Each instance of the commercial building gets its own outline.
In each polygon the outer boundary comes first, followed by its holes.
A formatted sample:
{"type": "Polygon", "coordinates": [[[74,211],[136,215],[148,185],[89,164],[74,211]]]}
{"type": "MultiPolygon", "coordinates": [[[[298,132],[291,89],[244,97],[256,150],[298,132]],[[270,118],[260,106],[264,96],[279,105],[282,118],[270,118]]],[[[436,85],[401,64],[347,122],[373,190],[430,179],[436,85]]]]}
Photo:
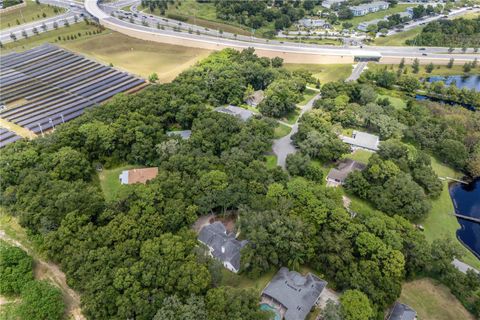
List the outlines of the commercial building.
{"type": "Polygon", "coordinates": [[[351,7],[350,8],[354,16],[363,16],[367,14],[379,11],[388,9],[389,5],[389,3],[384,1],[376,1],[374,2],[360,5],[351,7]]]}

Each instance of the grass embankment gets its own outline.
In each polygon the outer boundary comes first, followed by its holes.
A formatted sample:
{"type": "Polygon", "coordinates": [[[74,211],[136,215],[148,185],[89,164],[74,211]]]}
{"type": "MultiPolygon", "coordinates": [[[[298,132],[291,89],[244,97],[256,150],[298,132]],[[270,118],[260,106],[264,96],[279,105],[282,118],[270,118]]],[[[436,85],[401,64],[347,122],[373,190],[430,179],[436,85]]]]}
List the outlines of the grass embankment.
{"type": "Polygon", "coordinates": [[[0,29],[4,29],[16,27],[16,26],[53,17],[53,16],[58,15],[66,11],[65,9],[42,4],[38,4],[34,1],[29,0],[25,0],[27,6],[11,11],[0,14],[0,29]]]}
{"type": "Polygon", "coordinates": [[[379,37],[374,40],[374,44],[376,45],[385,46],[406,46],[405,41],[411,39],[413,39],[416,35],[420,34],[423,28],[423,26],[419,26],[411,29],[407,31],[400,32],[390,36],[380,37],[379,37]]]}
{"type": "Polygon", "coordinates": [[[163,83],[172,81],[176,76],[202,58],[207,56],[211,51],[200,49],[145,41],[129,37],[119,33],[106,30],[99,34],[87,35],[98,30],[97,26],[89,25],[82,22],[67,27],[54,30],[4,45],[2,52],[15,51],[22,51],[42,44],[46,42],[56,44],[107,64],[111,63],[116,67],[145,78],[155,71],[159,77],[159,82],[163,83]],[[77,40],[64,40],[62,39],[76,34],[77,40]],[[77,37],[79,32],[82,37],[77,37]]]}
{"type": "Polygon", "coordinates": [[[458,300],[453,296],[448,288],[443,285],[437,283],[431,279],[421,279],[406,283],[403,285],[401,294],[399,301],[408,305],[414,309],[417,313],[418,319],[425,320],[456,320],[460,319],[465,320],[472,320],[474,319],[458,300]]]}
{"type": "Polygon", "coordinates": [[[106,200],[109,201],[115,199],[121,187],[122,186],[120,182],[119,177],[122,171],[136,168],[140,168],[137,166],[129,165],[122,166],[110,169],[103,169],[99,174],[99,180],[101,188],[104,194],[106,200]]]}
{"type": "MultiPolygon", "coordinates": [[[[469,73],[465,73],[463,69],[463,62],[462,64],[454,65],[450,69],[445,65],[435,65],[435,66],[431,73],[427,73],[424,66],[420,66],[419,72],[417,74],[413,73],[411,65],[407,65],[405,66],[408,75],[414,76],[418,78],[424,78],[432,76],[439,76],[462,75],[466,75],[478,73],[478,68],[473,70],[469,73]]],[[[368,68],[373,71],[377,71],[387,69],[388,71],[392,71],[396,72],[398,69],[398,65],[390,64],[381,64],[369,63],[368,68]]]]}
{"type": "MultiPolygon", "coordinates": [[[[212,2],[199,2],[195,0],[183,0],[185,1],[178,2],[174,5],[170,5],[166,11],[164,16],[168,17],[170,14],[173,19],[176,16],[181,16],[189,23],[197,25],[210,29],[217,30],[242,35],[252,35],[248,27],[232,23],[227,22],[217,18],[216,13],[215,4],[212,2]]],[[[138,9],[151,14],[160,15],[160,10],[156,9],[153,13],[147,8],[143,8],[139,5],[138,9]]]]}
{"type": "Polygon", "coordinates": [[[290,71],[303,70],[310,71],[313,75],[313,77],[319,80],[322,84],[325,83],[335,81],[344,80],[351,74],[352,70],[352,64],[284,64],[285,68],[290,71]]]}

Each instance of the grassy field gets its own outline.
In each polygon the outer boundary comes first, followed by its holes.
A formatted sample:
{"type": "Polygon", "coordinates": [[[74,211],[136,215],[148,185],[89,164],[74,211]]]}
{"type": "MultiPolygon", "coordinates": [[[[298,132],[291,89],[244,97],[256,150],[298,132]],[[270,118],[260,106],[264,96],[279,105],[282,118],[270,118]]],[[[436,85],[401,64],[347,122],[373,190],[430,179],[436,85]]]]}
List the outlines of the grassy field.
{"type": "Polygon", "coordinates": [[[281,123],[279,123],[275,129],[274,134],[274,138],[276,139],[281,138],[285,136],[290,133],[291,129],[291,127],[281,123]]]}
{"type": "Polygon", "coordinates": [[[367,164],[369,160],[369,159],[373,153],[368,151],[359,149],[354,152],[350,154],[345,155],[344,158],[352,159],[352,160],[363,163],[367,164]]]}
{"type": "Polygon", "coordinates": [[[26,0],[26,7],[20,8],[13,11],[0,14],[0,29],[4,29],[14,27],[23,24],[55,16],[64,12],[64,9],[42,4],[36,4],[36,2],[30,0],[26,0]],[[45,18],[43,15],[45,12],[45,18]]]}
{"type": "MultiPolygon", "coordinates": [[[[231,23],[226,23],[225,21],[221,20],[216,17],[215,6],[213,2],[207,3],[201,3],[195,0],[185,0],[174,6],[170,5],[165,14],[166,17],[170,14],[177,15],[184,17],[188,23],[195,24],[209,29],[222,30],[226,32],[234,33],[244,35],[251,35],[250,30],[246,27],[231,23]]],[[[145,10],[145,12],[160,15],[160,11],[157,9],[152,13],[149,9],[145,9],[139,6],[139,10],[145,10]]]]}
{"type": "Polygon", "coordinates": [[[43,33],[35,36],[31,36],[27,39],[21,39],[15,42],[10,42],[4,45],[2,49],[2,53],[12,51],[23,51],[47,42],[67,47],[69,44],[76,43],[81,43],[93,39],[97,39],[97,37],[106,34],[110,34],[110,31],[106,30],[101,31],[101,34],[89,35],[87,34],[99,31],[98,27],[92,25],[88,25],[83,22],[78,22],[80,23],[70,25],[69,27],[61,28],[43,33]],[[75,35],[77,36],[76,40],[63,40],[65,37],[75,35]],[[78,33],[80,33],[82,37],[78,37],[78,33]]]}
{"type": "Polygon", "coordinates": [[[266,167],[270,169],[273,169],[277,167],[277,157],[274,155],[266,155],[265,158],[266,163],[266,167]]]}
{"type": "Polygon", "coordinates": [[[401,295],[399,301],[408,305],[417,311],[418,320],[472,320],[474,319],[450,291],[447,287],[437,283],[433,280],[425,278],[406,283],[403,285],[401,295]]]}
{"type": "Polygon", "coordinates": [[[351,74],[352,70],[352,64],[285,64],[285,68],[291,71],[300,70],[306,70],[312,72],[313,76],[317,79],[323,84],[329,82],[335,81],[344,80],[351,74]]]}
{"type": "MultiPolygon", "coordinates": [[[[465,247],[456,239],[456,232],[460,227],[456,217],[451,214],[454,212],[453,204],[448,191],[448,183],[443,181],[444,188],[439,198],[432,201],[432,209],[425,220],[422,224],[425,229],[424,233],[428,241],[431,242],[436,239],[450,237],[459,243],[464,250],[464,256],[461,260],[480,270],[480,261],[465,247]]],[[[439,177],[461,177],[462,174],[447,166],[441,163],[432,157],[432,167],[439,177]]]]}
{"type": "MultiPolygon", "coordinates": [[[[411,65],[406,65],[407,73],[416,77],[421,78],[432,76],[441,76],[458,75],[462,75],[467,74],[463,70],[463,65],[453,65],[452,68],[449,68],[445,65],[436,65],[431,73],[427,73],[424,66],[421,66],[417,74],[412,73],[411,65]]],[[[373,71],[383,70],[386,68],[390,71],[397,71],[399,65],[385,64],[379,64],[369,63],[368,68],[373,71]]],[[[472,70],[470,74],[478,73],[478,68],[472,70]]]]}
{"type": "Polygon", "coordinates": [[[402,110],[405,109],[406,105],[406,103],[404,99],[397,97],[392,96],[387,94],[379,94],[377,99],[381,99],[388,98],[391,104],[394,108],[398,110],[402,110]]]}
{"type": "Polygon", "coordinates": [[[99,174],[99,179],[101,188],[104,194],[107,201],[115,199],[115,198],[119,191],[122,185],[121,185],[119,180],[119,176],[123,170],[127,170],[131,169],[138,168],[138,166],[128,165],[123,166],[110,169],[103,169],[99,174]]]}
{"type": "Polygon", "coordinates": [[[383,37],[379,37],[374,40],[375,45],[388,46],[404,46],[406,40],[412,39],[417,35],[420,33],[423,28],[423,26],[419,26],[411,29],[407,31],[401,32],[394,35],[383,37]]]}
{"type": "Polygon", "coordinates": [[[342,22],[348,22],[352,23],[355,29],[358,25],[360,23],[365,21],[369,21],[377,19],[380,19],[393,14],[403,12],[405,11],[407,7],[411,7],[413,5],[407,4],[397,4],[396,6],[392,8],[388,8],[387,10],[383,10],[365,15],[364,16],[354,17],[350,19],[346,20],[342,20],[342,22]]]}
{"type": "Polygon", "coordinates": [[[303,95],[303,99],[299,104],[300,106],[304,106],[305,105],[317,94],[318,94],[318,91],[310,89],[307,88],[304,93],[303,95]]]}

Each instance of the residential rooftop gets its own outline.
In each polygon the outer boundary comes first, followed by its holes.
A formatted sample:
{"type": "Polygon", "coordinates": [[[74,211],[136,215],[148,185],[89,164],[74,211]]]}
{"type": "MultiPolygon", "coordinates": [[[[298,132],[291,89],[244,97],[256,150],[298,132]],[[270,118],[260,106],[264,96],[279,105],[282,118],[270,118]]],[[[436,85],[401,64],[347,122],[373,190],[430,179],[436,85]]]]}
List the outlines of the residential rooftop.
{"type": "Polygon", "coordinates": [[[366,165],[362,163],[349,159],[344,159],[338,164],[336,168],[332,168],[329,173],[327,177],[327,181],[332,185],[343,184],[350,173],[354,171],[361,171],[365,169],[366,165]]]}
{"type": "Polygon", "coordinates": [[[146,168],[127,170],[122,171],[122,172],[119,176],[119,177],[121,184],[131,184],[140,183],[144,184],[148,181],[155,178],[158,174],[158,169],[157,167],[154,167],[150,168],[146,168]]]}
{"type": "Polygon", "coordinates": [[[249,242],[245,240],[241,241],[237,240],[233,233],[228,234],[225,227],[221,221],[217,221],[213,223],[205,226],[200,231],[198,238],[199,241],[204,244],[210,249],[210,253],[213,257],[222,262],[225,267],[231,271],[237,273],[240,269],[241,249],[249,242]]]}
{"type": "Polygon", "coordinates": [[[273,303],[279,304],[286,309],[284,316],[284,320],[304,320],[318,300],[327,283],[311,273],[304,276],[295,271],[290,271],[286,268],[282,267],[262,292],[262,296],[273,299],[273,303]]]}
{"type": "Polygon", "coordinates": [[[249,110],[235,106],[229,105],[230,106],[220,107],[216,108],[215,111],[218,112],[227,114],[235,116],[240,118],[241,120],[246,121],[250,118],[255,115],[255,113],[249,110]]]}
{"type": "Polygon", "coordinates": [[[346,143],[351,145],[353,150],[359,148],[368,150],[373,151],[377,151],[379,143],[379,137],[375,135],[364,132],[354,130],[351,137],[344,136],[340,136],[341,140],[346,143]]]}
{"type": "Polygon", "coordinates": [[[390,314],[387,320],[415,320],[417,315],[415,310],[414,310],[410,307],[408,305],[397,302],[396,302],[393,308],[392,309],[390,314]]]}
{"type": "Polygon", "coordinates": [[[176,136],[178,136],[185,140],[189,139],[191,135],[191,130],[180,130],[178,131],[169,131],[168,130],[167,135],[171,137],[176,136]]]}

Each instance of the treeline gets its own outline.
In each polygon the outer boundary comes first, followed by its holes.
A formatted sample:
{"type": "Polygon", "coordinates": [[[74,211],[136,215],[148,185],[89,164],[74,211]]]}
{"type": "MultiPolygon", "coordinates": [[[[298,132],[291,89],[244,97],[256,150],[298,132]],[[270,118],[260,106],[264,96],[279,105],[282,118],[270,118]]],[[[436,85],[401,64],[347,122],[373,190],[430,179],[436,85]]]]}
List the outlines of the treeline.
{"type": "Polygon", "coordinates": [[[46,319],[59,320],[63,318],[65,307],[60,290],[53,285],[46,281],[42,281],[34,280],[33,269],[33,259],[23,250],[0,241],[0,295],[15,299],[20,298],[21,302],[17,303],[13,301],[13,307],[0,309],[0,316],[3,319],[22,319],[41,320],[46,319]]]}
{"type": "Polygon", "coordinates": [[[426,46],[460,47],[478,48],[480,45],[480,17],[473,19],[466,19],[462,18],[450,20],[444,19],[437,20],[429,23],[423,28],[421,33],[413,39],[405,41],[407,45],[426,46]]]}

